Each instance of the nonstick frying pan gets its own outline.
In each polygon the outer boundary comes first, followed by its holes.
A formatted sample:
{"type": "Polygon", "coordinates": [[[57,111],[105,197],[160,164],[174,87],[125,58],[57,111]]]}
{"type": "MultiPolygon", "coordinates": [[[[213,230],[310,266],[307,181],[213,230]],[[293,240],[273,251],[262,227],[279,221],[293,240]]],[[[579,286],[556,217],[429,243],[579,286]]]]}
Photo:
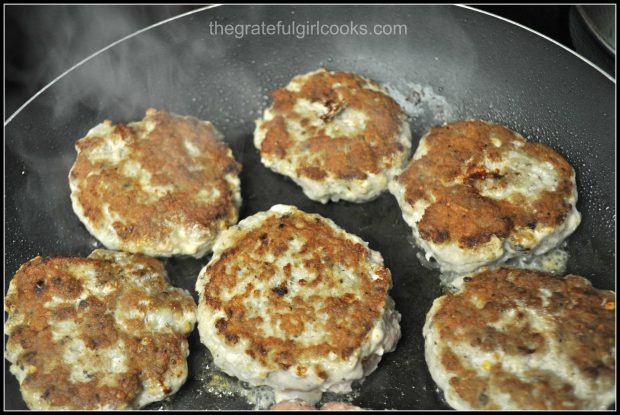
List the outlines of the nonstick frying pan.
{"type": "MultiPolygon", "coordinates": [[[[370,247],[381,252],[393,275],[392,295],[402,316],[402,338],[395,352],[385,355],[377,370],[347,398],[363,407],[377,409],[447,409],[429,374],[423,356],[422,325],[433,300],[441,294],[438,272],[421,267],[407,227],[393,197],[387,192],[373,202],[357,204],[339,202],[323,205],[309,200],[293,182],[264,168],[252,143],[253,121],[269,103],[268,93],[294,76],[325,65],[334,70],[353,71],[387,85],[410,114],[415,146],[428,127],[453,119],[476,118],[502,123],[535,141],[547,143],[567,158],[576,169],[582,224],[568,240],[568,272],[587,276],[597,288],[615,289],[615,125],[614,82],[588,63],[548,39],[509,22],[468,8],[448,6],[360,6],[240,7],[226,6],[200,11],[157,26],[118,43],[72,70],[36,97],[6,123],[6,222],[5,293],[10,279],[20,265],[34,256],[86,256],[98,245],[71,211],[67,174],[75,157],[74,142],[105,118],[121,123],[141,119],[149,106],[210,120],[223,132],[238,161],[243,163],[241,219],[279,203],[293,204],[306,211],[320,213],[370,243],[370,247]],[[407,35],[245,36],[210,35],[209,23],[233,24],[290,23],[349,24],[401,24],[407,26],[407,35]]],[[[196,330],[190,338],[189,379],[177,394],[162,403],[154,403],[147,408],[242,409],[254,407],[244,396],[244,386],[214,369],[208,351],[199,342],[196,330]]],[[[199,260],[181,258],[165,260],[172,284],[192,290],[199,270],[209,260],[208,256],[199,260]]],[[[25,409],[17,383],[5,360],[5,409],[25,409]]]]}

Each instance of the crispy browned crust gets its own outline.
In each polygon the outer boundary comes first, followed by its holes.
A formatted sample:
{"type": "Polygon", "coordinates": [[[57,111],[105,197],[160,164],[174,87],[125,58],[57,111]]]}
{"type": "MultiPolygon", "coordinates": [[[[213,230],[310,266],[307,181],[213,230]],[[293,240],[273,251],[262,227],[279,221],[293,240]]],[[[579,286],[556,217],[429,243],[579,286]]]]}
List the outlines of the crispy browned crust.
{"type": "MultiPolygon", "coordinates": [[[[129,321],[130,328],[136,331],[133,335],[118,328],[110,311],[120,300],[137,307],[150,309],[139,301],[147,296],[139,290],[114,290],[102,300],[92,294],[79,302],[48,308],[43,305],[54,297],[77,301],[83,288],[81,282],[71,274],[70,268],[82,265],[95,267],[97,284],[119,281],[115,285],[120,288],[122,279],[135,277],[140,274],[164,273],[163,265],[157,260],[141,255],[134,255],[133,261],[145,267],[133,274],[124,274],[123,268],[113,262],[101,259],[65,258],[48,258],[36,257],[21,267],[10,282],[15,292],[5,298],[5,309],[10,316],[21,315],[24,321],[8,333],[7,350],[20,346],[23,350],[14,365],[33,365],[37,370],[27,376],[20,386],[22,390],[41,395],[51,408],[78,409],[96,409],[107,405],[119,409],[127,408],[142,390],[142,380],[149,378],[164,385],[164,373],[186,359],[182,345],[187,340],[182,333],[154,333],[146,331],[142,319],[129,321]],[[90,382],[78,383],[69,382],[71,367],[63,361],[65,339],[53,340],[50,319],[74,321],[87,348],[94,350],[108,347],[120,340],[125,341],[128,371],[115,375],[116,385],[101,384],[102,373],[92,373],[90,382]]],[[[162,286],[162,291],[153,295],[158,301],[170,303],[172,308],[180,310],[189,306],[195,307],[191,297],[171,296],[162,286]]]]}
{"type": "MultiPolygon", "coordinates": [[[[503,351],[506,355],[529,356],[544,356],[547,351],[543,337],[538,331],[529,325],[521,307],[526,307],[537,315],[553,320],[556,324],[552,333],[543,333],[557,338],[561,342],[563,350],[577,367],[581,377],[592,382],[600,381],[614,384],[615,358],[611,352],[615,343],[615,295],[611,292],[593,288],[588,280],[571,274],[563,279],[542,272],[512,268],[501,268],[483,271],[472,278],[467,278],[460,292],[447,294],[432,319],[433,328],[442,340],[452,345],[460,343],[470,345],[484,352],[503,351]],[[511,309],[518,309],[514,326],[501,331],[495,329],[490,325],[511,309]],[[550,290],[548,304],[544,306],[539,289],[550,290]],[[478,307],[469,301],[475,297],[478,307]]],[[[532,369],[528,375],[537,378],[538,382],[528,383],[520,380],[509,371],[503,369],[500,362],[494,364],[487,377],[481,377],[465,362],[461,361],[448,347],[444,347],[440,363],[451,375],[450,384],[461,398],[477,409],[498,409],[497,405],[485,393],[491,383],[497,388],[506,393],[523,408],[540,409],[573,409],[581,407],[581,402],[573,393],[572,386],[554,378],[552,374],[532,369]]]]}
{"type": "Polygon", "coordinates": [[[276,116],[262,125],[266,130],[266,136],[261,146],[261,156],[269,158],[288,159],[294,154],[305,154],[309,148],[312,157],[302,157],[298,164],[297,174],[316,180],[321,180],[328,176],[340,179],[365,179],[368,174],[377,174],[382,170],[393,166],[398,154],[406,149],[397,141],[405,116],[398,104],[386,94],[369,89],[364,86],[367,81],[354,73],[319,71],[308,78],[299,92],[290,91],[284,88],[279,88],[272,93],[273,101],[272,108],[276,116]],[[369,119],[364,130],[355,136],[341,136],[333,137],[326,134],[325,127],[346,108],[352,108],[366,113],[369,119]],[[294,111],[294,105],[300,99],[322,103],[329,110],[322,118],[324,125],[319,128],[308,124],[308,118],[294,111]],[[305,129],[307,139],[300,142],[287,131],[285,119],[297,119],[305,129]]]}
{"type": "Polygon", "coordinates": [[[405,201],[412,205],[421,198],[431,202],[427,193],[432,193],[436,199],[426,210],[421,220],[417,223],[419,234],[423,239],[437,243],[457,242],[461,248],[472,248],[488,242],[493,235],[506,239],[515,228],[535,228],[537,224],[556,226],[564,221],[572,207],[568,201],[573,191],[574,170],[569,163],[552,149],[544,144],[527,142],[523,137],[498,124],[489,124],[479,120],[453,122],[443,126],[431,128],[426,138],[428,152],[421,158],[412,161],[397,179],[405,188],[405,201]],[[488,171],[483,164],[484,153],[490,160],[500,160],[506,152],[517,148],[512,141],[524,143],[520,150],[537,159],[550,162],[558,171],[559,181],[556,191],[545,191],[535,200],[528,200],[529,204],[498,200],[482,196],[474,184],[479,180],[495,179],[498,187],[507,185],[498,172],[488,171]],[[446,186],[458,177],[462,177],[463,184],[446,186]],[[503,145],[498,148],[491,143],[491,137],[500,140],[503,145]]]}
{"type": "Polygon", "coordinates": [[[228,345],[235,345],[243,338],[249,342],[246,353],[267,368],[283,371],[294,365],[300,377],[311,370],[325,380],[328,376],[319,365],[302,366],[303,361],[315,357],[325,357],[332,351],[339,359],[346,360],[361,345],[383,311],[391,279],[390,270],[380,265],[367,263],[369,252],[365,246],[351,241],[338,234],[320,218],[301,213],[296,213],[281,217],[268,217],[259,228],[243,234],[234,246],[223,252],[220,259],[208,266],[203,301],[214,310],[223,310],[227,316],[218,320],[215,326],[228,345]],[[292,279],[290,262],[282,268],[287,278],[264,292],[256,288],[255,283],[271,279],[276,271],[275,264],[254,259],[272,253],[276,258],[286,252],[291,238],[301,238],[306,241],[298,253],[311,256],[303,262],[303,268],[316,277],[312,279],[292,279]],[[322,313],[326,313],[328,318],[320,329],[329,341],[312,344],[300,344],[295,338],[304,332],[304,323],[317,323],[322,313]],[[348,268],[359,279],[359,289],[355,292],[336,293],[341,280],[336,279],[333,270],[340,266],[348,268]],[[265,335],[258,326],[263,322],[263,317],[248,318],[251,313],[270,317],[272,326],[279,322],[279,337],[265,335]],[[248,311],[242,301],[253,296],[267,296],[269,309],[248,311]],[[236,286],[245,288],[245,292],[223,303],[220,299],[221,292],[236,286]],[[243,268],[249,269],[248,277],[240,279],[238,271],[243,268]],[[307,296],[289,294],[294,285],[307,296]],[[371,272],[381,276],[373,282],[371,272]]]}
{"type": "Polygon", "coordinates": [[[227,145],[219,139],[212,126],[206,124],[195,118],[175,116],[163,111],[148,109],[145,119],[157,123],[155,128],[146,139],[139,139],[140,130],[123,124],[114,125],[114,131],[121,136],[131,154],[131,159],[139,162],[144,170],[152,174],[151,185],[160,186],[173,185],[175,189],[156,201],[147,201],[148,196],[143,190],[138,180],[123,175],[117,166],[105,161],[93,162],[87,158],[90,152],[104,141],[104,137],[87,137],[76,142],[78,154],[69,178],[79,183],[77,197],[87,219],[99,227],[103,218],[102,206],[109,203],[109,210],[121,216],[125,223],[116,222],[112,224],[119,238],[124,241],[146,241],[161,240],[174,231],[173,226],[166,223],[196,225],[209,229],[216,235],[219,222],[225,221],[228,226],[236,221],[236,208],[232,189],[225,179],[226,174],[239,174],[242,166],[234,160],[227,145]],[[207,202],[196,199],[196,195],[201,189],[218,188],[220,195],[216,200],[207,202]],[[189,155],[183,144],[184,139],[190,141],[201,153],[197,156],[189,155]]]}

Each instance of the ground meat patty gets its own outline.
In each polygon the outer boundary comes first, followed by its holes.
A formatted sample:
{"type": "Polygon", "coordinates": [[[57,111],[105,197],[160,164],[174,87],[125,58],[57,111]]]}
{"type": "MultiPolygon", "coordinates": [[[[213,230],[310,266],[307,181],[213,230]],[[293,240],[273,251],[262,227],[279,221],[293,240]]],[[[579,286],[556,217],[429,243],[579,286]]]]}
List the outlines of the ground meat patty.
{"type": "Polygon", "coordinates": [[[448,403],[456,409],[532,409],[606,409],[615,400],[615,293],[593,288],[589,281],[579,276],[569,275],[562,279],[542,272],[505,267],[497,269],[488,269],[464,280],[459,291],[437,298],[427,316],[423,332],[425,339],[425,355],[431,375],[443,392],[448,403]]]}
{"type": "Polygon", "coordinates": [[[289,400],[285,401],[279,402],[273,405],[269,408],[270,410],[281,411],[312,411],[317,409],[314,406],[310,405],[303,401],[299,400],[289,400]]]}
{"type": "Polygon", "coordinates": [[[149,109],[143,121],[116,125],[107,120],[90,130],[87,135],[76,143],[77,157],[69,175],[73,209],[88,230],[108,248],[156,256],[189,255],[200,257],[210,250],[216,237],[221,231],[237,221],[241,200],[238,173],[242,167],[234,160],[231,149],[222,141],[220,133],[208,122],[149,109]]]}
{"type": "Polygon", "coordinates": [[[310,199],[322,202],[344,200],[363,203],[376,197],[387,188],[388,181],[402,169],[408,158],[411,147],[411,134],[406,116],[397,103],[376,83],[353,73],[335,72],[320,69],[304,75],[295,76],[288,85],[273,92],[273,104],[265,110],[263,118],[256,121],[254,144],[260,151],[262,163],[274,171],[287,176],[301,186],[304,192],[310,199]]]}
{"type": "Polygon", "coordinates": [[[189,353],[187,338],[195,323],[195,303],[187,291],[170,286],[162,263],[150,257],[96,249],[88,258],[48,258],[36,257],[20,267],[11,281],[5,300],[5,311],[9,314],[4,327],[8,338],[5,357],[11,362],[10,371],[17,377],[24,400],[31,410],[81,410],[138,408],[175,393],[185,381],[188,371],[186,359],[189,353]]]}
{"type": "MultiPolygon", "coordinates": [[[[270,410],[287,411],[309,411],[316,410],[315,407],[310,405],[303,401],[299,400],[291,400],[279,402],[269,408],[270,410]]],[[[321,406],[320,410],[325,411],[362,411],[363,409],[359,407],[346,402],[328,402],[321,406]]]]}
{"type": "Polygon", "coordinates": [[[426,253],[427,259],[435,259],[442,270],[461,273],[470,272],[484,265],[499,264],[511,258],[544,254],[557,246],[574,231],[580,222],[580,213],[576,210],[577,194],[574,170],[568,162],[545,144],[529,142],[519,135],[500,125],[474,120],[452,122],[432,129],[422,138],[408,167],[389,185],[400,206],[405,220],[411,226],[417,243],[426,253]]]}
{"type": "Polygon", "coordinates": [[[261,212],[247,218],[223,233],[216,243],[212,259],[200,273],[196,286],[199,295],[198,324],[201,340],[209,349],[217,366],[227,373],[253,385],[269,385],[275,390],[276,401],[299,398],[312,404],[319,400],[323,391],[348,392],[352,381],[360,379],[375,369],[384,352],[393,351],[400,336],[399,316],[388,293],[391,283],[391,276],[379,253],[371,250],[360,238],[345,232],[331,221],[315,214],[307,214],[292,206],[276,205],[266,212],[261,212]]]}
{"type": "Polygon", "coordinates": [[[344,402],[328,402],[321,406],[320,410],[325,411],[363,411],[363,408],[344,402]]]}

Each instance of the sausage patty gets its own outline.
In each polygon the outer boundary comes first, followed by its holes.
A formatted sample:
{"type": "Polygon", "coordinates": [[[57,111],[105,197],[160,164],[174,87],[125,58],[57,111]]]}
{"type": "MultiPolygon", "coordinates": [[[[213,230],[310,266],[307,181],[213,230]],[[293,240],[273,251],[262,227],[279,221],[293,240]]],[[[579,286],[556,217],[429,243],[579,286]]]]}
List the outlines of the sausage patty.
{"type": "Polygon", "coordinates": [[[426,253],[427,259],[435,259],[442,270],[461,273],[470,272],[484,265],[498,264],[515,257],[541,255],[558,246],[580,224],[580,213],[576,210],[577,194],[574,170],[566,160],[546,145],[532,142],[500,125],[475,120],[453,122],[432,129],[422,138],[412,159],[407,167],[390,185],[390,190],[399,203],[405,220],[412,228],[416,242],[426,253]]]}
{"type": "Polygon", "coordinates": [[[335,72],[320,69],[310,73],[294,77],[288,85],[273,92],[273,103],[265,111],[262,119],[257,120],[254,136],[254,144],[260,151],[262,163],[274,171],[287,176],[299,185],[310,199],[322,202],[343,200],[355,202],[363,202],[375,198],[387,188],[388,181],[403,169],[411,150],[411,134],[406,116],[397,103],[376,83],[353,73],[335,72]]]}
{"type": "Polygon", "coordinates": [[[47,410],[82,410],[138,408],[175,393],[185,381],[188,373],[186,358],[189,353],[187,337],[195,325],[195,303],[187,291],[170,286],[162,263],[150,257],[96,249],[88,258],[48,258],[36,257],[20,267],[11,281],[5,300],[5,310],[8,314],[4,329],[8,337],[5,356],[11,363],[10,371],[17,377],[24,400],[30,409],[47,410]]]}
{"type": "Polygon", "coordinates": [[[237,221],[239,207],[241,203],[239,173],[241,166],[234,160],[231,149],[223,142],[220,133],[208,122],[149,109],[143,121],[116,125],[107,120],[90,130],[87,135],[76,142],[77,158],[69,175],[73,209],[88,230],[108,248],[156,256],[188,255],[199,257],[210,251],[215,239],[221,231],[237,221]]]}
{"type": "Polygon", "coordinates": [[[431,375],[443,392],[448,403],[456,409],[473,410],[481,409],[528,410],[555,409],[606,409],[615,400],[615,293],[593,288],[589,281],[579,276],[569,275],[563,278],[537,271],[504,267],[497,269],[488,269],[464,280],[459,291],[437,298],[427,316],[423,332],[425,340],[425,356],[431,375]]]}
{"type": "Polygon", "coordinates": [[[292,206],[276,205],[266,212],[257,213],[225,231],[215,244],[213,257],[200,273],[196,286],[199,295],[198,324],[201,340],[209,349],[216,364],[225,372],[253,385],[267,385],[275,389],[276,401],[299,398],[311,403],[318,401],[323,391],[348,392],[352,381],[360,379],[375,369],[384,352],[393,351],[400,336],[399,314],[387,292],[392,285],[390,272],[384,265],[380,254],[369,249],[359,237],[347,233],[329,220],[315,214],[307,214],[292,206]]]}

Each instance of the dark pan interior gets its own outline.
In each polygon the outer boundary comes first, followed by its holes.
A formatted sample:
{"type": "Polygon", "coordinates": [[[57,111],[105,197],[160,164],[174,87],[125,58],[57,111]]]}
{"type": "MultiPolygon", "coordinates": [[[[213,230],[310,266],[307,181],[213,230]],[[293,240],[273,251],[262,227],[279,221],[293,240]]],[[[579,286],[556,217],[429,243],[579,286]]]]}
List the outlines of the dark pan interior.
{"type": "MultiPolygon", "coordinates": [[[[5,289],[18,266],[36,255],[53,256],[87,255],[97,244],[72,212],[67,175],[75,156],[74,142],[103,119],[124,122],[141,119],[149,106],[212,121],[223,133],[243,167],[241,219],[278,203],[293,204],[306,211],[320,213],[368,242],[371,248],[381,252],[393,275],[392,295],[402,316],[402,337],[396,351],[385,356],[377,369],[352,395],[354,404],[373,409],[446,409],[428,372],[423,355],[422,324],[434,298],[440,295],[438,272],[421,267],[407,227],[393,197],[387,193],[371,203],[312,203],[293,182],[264,168],[252,143],[254,120],[269,103],[269,91],[288,82],[291,77],[327,65],[330,69],[353,71],[390,86],[413,106],[411,124],[415,146],[425,130],[448,119],[477,118],[503,123],[532,140],[550,144],[576,168],[582,224],[568,241],[568,272],[584,275],[598,288],[615,289],[615,200],[614,83],[579,58],[542,37],[499,19],[463,8],[448,6],[233,7],[225,6],[200,12],[169,22],[122,42],[75,69],[34,100],[6,126],[6,236],[5,289]],[[216,36],[209,34],[209,23],[287,23],[292,21],[328,24],[407,24],[406,36],[257,36],[216,36]]],[[[214,372],[208,351],[199,343],[196,330],[191,336],[190,377],[178,393],[163,403],[150,404],[149,409],[166,408],[213,409],[245,409],[253,406],[230,388],[237,381],[214,372]]],[[[210,256],[200,260],[174,259],[166,261],[172,283],[193,291],[196,275],[210,256]]],[[[6,409],[25,409],[17,383],[5,360],[5,387],[6,409]]]]}

